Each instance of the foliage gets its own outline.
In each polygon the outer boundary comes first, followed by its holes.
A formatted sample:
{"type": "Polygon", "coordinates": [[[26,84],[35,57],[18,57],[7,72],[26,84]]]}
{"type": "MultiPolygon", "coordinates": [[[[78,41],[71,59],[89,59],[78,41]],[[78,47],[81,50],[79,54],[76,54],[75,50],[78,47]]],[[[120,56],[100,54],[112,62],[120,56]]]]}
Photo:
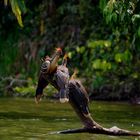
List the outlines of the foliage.
{"type": "MultiPolygon", "coordinates": [[[[17,4],[13,6],[13,11],[19,21],[18,21],[22,27],[21,14],[19,13],[23,13],[24,27],[23,29],[16,26],[13,17],[8,10],[3,9],[2,11],[4,16],[1,16],[2,22],[0,26],[1,31],[0,36],[1,51],[0,53],[1,65],[4,69],[0,70],[0,75],[6,75],[11,74],[16,75],[21,73],[26,75],[24,76],[33,78],[37,77],[40,63],[41,63],[40,59],[46,55],[50,55],[54,50],[55,47],[62,47],[65,53],[67,51],[70,58],[69,66],[71,74],[76,66],[79,71],[79,76],[85,79],[85,83],[92,93],[96,89],[100,90],[107,85],[112,85],[113,96],[119,95],[119,87],[125,87],[127,85],[132,85],[129,93],[125,93],[129,96],[133,89],[135,89],[134,83],[139,83],[140,75],[139,63],[140,51],[139,45],[140,41],[140,11],[139,13],[140,2],[136,0],[123,1],[111,0],[102,0],[98,1],[94,0],[88,0],[74,1],[69,0],[65,1],[47,0],[36,1],[32,0],[25,3],[28,8],[28,12],[25,15],[26,9],[24,4],[21,4],[20,0],[10,0],[17,4]],[[18,9],[15,8],[18,4],[18,9]],[[10,29],[9,27],[10,22],[10,29]]],[[[7,5],[7,1],[5,0],[5,4],[7,5]]],[[[19,89],[23,91],[25,89],[19,89]]],[[[138,88],[137,92],[140,92],[138,88]]]]}
{"type": "MultiPolygon", "coordinates": [[[[13,91],[14,89],[14,96],[29,97],[34,97],[35,95],[36,84],[35,84],[31,78],[29,78],[28,81],[28,85],[20,87],[18,86],[14,87],[13,91]]],[[[50,85],[49,84],[45,90],[44,88],[44,95],[43,93],[44,97],[51,97],[49,96],[53,97],[54,95],[52,94],[56,93],[56,90],[50,85]]]]}
{"type": "Polygon", "coordinates": [[[17,86],[13,87],[14,92],[15,96],[29,97],[34,97],[35,91],[35,87],[32,79],[30,78],[28,78],[28,85],[24,86],[19,87],[21,86],[17,86]]]}
{"type": "Polygon", "coordinates": [[[16,60],[18,49],[17,47],[13,45],[14,46],[11,46],[12,42],[13,44],[15,43],[15,39],[10,37],[9,37],[7,42],[4,41],[3,38],[0,38],[0,44],[4,44],[2,45],[0,45],[0,51],[1,49],[0,55],[1,67],[0,72],[0,76],[5,75],[5,71],[7,74],[11,74],[11,76],[14,72],[16,67],[15,62],[16,64],[16,60]]]}
{"type": "Polygon", "coordinates": [[[9,0],[4,0],[4,3],[6,7],[8,5],[8,1],[10,3],[12,10],[12,11],[16,17],[18,22],[21,27],[23,27],[22,17],[22,13],[25,13],[27,9],[26,9],[24,0],[11,0],[7,1],[9,0]]]}
{"type": "MultiPolygon", "coordinates": [[[[140,2],[135,0],[123,1],[110,0],[103,5],[105,6],[100,7],[102,11],[107,24],[111,27],[113,32],[112,35],[112,43],[114,51],[116,50],[116,53],[114,57],[117,65],[116,74],[114,74],[113,70],[113,75],[117,75],[116,79],[119,79],[119,82],[129,83],[133,83],[137,82],[138,83],[140,76],[139,74],[140,70],[138,67],[139,63],[139,56],[140,58],[139,51],[139,41],[140,35],[139,37],[140,18],[140,14],[139,10],[140,2]]],[[[134,92],[134,87],[131,91],[131,93],[134,92]]],[[[102,0],[99,2],[104,3],[102,0]]],[[[137,92],[139,93],[138,89],[137,92]]],[[[132,96],[135,96],[135,92],[134,95],[132,96]]]]}

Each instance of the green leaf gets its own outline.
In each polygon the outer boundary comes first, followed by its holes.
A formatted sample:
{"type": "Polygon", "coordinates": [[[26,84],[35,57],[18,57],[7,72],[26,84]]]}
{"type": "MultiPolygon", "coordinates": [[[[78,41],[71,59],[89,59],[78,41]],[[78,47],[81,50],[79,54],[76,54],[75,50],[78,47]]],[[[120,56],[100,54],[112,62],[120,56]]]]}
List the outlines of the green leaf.
{"type": "Polygon", "coordinates": [[[27,9],[25,5],[25,1],[23,0],[18,0],[17,3],[18,1],[18,5],[20,9],[22,12],[22,13],[26,13],[27,11],[27,9]]]}
{"type": "Polygon", "coordinates": [[[105,60],[103,60],[101,64],[101,69],[104,71],[106,71],[112,68],[111,63],[110,63],[105,60]]]}
{"type": "Polygon", "coordinates": [[[83,52],[84,54],[85,48],[84,46],[80,47],[77,47],[76,50],[77,52],[82,54],[83,52]]]}
{"type": "Polygon", "coordinates": [[[121,61],[122,63],[122,54],[121,53],[117,53],[116,55],[115,53],[115,61],[120,63],[121,61]]]}
{"type": "Polygon", "coordinates": [[[92,65],[94,69],[100,69],[101,67],[101,60],[100,59],[96,59],[93,63],[93,65],[92,65]]]}
{"type": "Polygon", "coordinates": [[[100,0],[99,5],[102,10],[104,9],[107,3],[106,0],[100,0]]]}
{"type": "Polygon", "coordinates": [[[111,47],[111,41],[104,41],[104,46],[107,47],[111,47]]]}
{"type": "Polygon", "coordinates": [[[16,17],[20,26],[23,27],[23,24],[21,15],[21,11],[19,7],[18,2],[17,0],[10,0],[12,10],[16,17]]]}
{"type": "Polygon", "coordinates": [[[124,53],[124,57],[123,55],[124,60],[128,62],[128,61],[132,60],[132,56],[131,52],[127,49],[124,53]]]}
{"type": "Polygon", "coordinates": [[[135,14],[132,16],[132,20],[133,24],[137,19],[140,19],[140,14],[135,14]]]}
{"type": "Polygon", "coordinates": [[[130,75],[135,79],[137,79],[139,76],[137,72],[133,73],[130,75]]]}
{"type": "Polygon", "coordinates": [[[106,71],[108,68],[108,64],[106,60],[103,60],[101,66],[102,70],[106,71]]]}
{"type": "Polygon", "coordinates": [[[113,21],[116,22],[117,20],[117,14],[115,13],[113,13],[112,16],[113,21]]]}
{"type": "Polygon", "coordinates": [[[112,66],[111,63],[107,63],[107,66],[109,70],[113,67],[112,66]]]}
{"type": "Polygon", "coordinates": [[[96,41],[92,40],[90,41],[88,41],[88,47],[91,48],[95,48],[100,46],[101,47],[110,47],[111,45],[111,41],[105,40],[100,40],[96,41]]]}
{"type": "Polygon", "coordinates": [[[116,3],[116,0],[109,0],[107,6],[108,6],[108,10],[112,12],[114,8],[114,4],[116,3]]]}

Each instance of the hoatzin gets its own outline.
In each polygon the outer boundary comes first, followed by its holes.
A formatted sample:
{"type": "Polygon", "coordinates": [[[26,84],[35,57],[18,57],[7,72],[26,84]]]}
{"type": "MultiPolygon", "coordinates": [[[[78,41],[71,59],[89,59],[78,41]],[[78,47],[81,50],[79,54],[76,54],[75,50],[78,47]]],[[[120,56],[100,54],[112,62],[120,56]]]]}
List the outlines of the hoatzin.
{"type": "Polygon", "coordinates": [[[88,95],[84,87],[79,80],[74,79],[76,78],[70,78],[69,80],[69,74],[68,69],[66,65],[67,63],[67,59],[66,54],[63,60],[62,65],[58,66],[58,64],[57,64],[59,59],[62,54],[62,50],[60,48],[56,50],[56,51],[52,57],[53,58],[47,57],[46,57],[41,67],[40,74],[36,91],[35,100],[37,104],[43,94],[43,90],[49,83],[53,86],[59,91],[60,95],[60,102],[65,102],[69,101],[69,102],[81,120],[84,125],[85,129],[86,128],[100,127],[92,118],[89,112],[88,104],[89,100],[88,95]]]}

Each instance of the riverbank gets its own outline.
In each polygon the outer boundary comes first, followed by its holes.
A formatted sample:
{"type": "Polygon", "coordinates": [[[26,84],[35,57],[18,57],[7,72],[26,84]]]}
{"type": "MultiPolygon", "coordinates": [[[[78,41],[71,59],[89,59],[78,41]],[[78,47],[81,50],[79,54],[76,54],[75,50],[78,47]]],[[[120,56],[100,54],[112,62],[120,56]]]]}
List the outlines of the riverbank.
{"type": "MultiPolygon", "coordinates": [[[[138,89],[131,84],[131,86],[124,84],[125,85],[116,86],[109,84],[102,85],[102,86],[98,88],[89,89],[89,87],[85,86],[88,92],[90,100],[109,101],[130,102],[128,103],[135,104],[140,104],[140,94],[138,89]]],[[[27,78],[8,77],[4,77],[6,78],[0,78],[0,97],[17,97],[32,98],[35,96],[35,92],[37,84],[37,79],[27,78]]],[[[44,98],[54,99],[58,99],[59,97],[58,91],[50,85],[48,85],[47,88],[44,89],[44,98]]]]}

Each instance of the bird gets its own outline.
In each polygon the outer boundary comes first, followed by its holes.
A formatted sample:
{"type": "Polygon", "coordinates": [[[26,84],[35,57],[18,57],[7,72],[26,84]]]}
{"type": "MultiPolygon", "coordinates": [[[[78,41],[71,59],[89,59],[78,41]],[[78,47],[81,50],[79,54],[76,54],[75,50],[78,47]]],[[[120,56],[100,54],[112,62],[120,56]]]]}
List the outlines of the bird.
{"type": "Polygon", "coordinates": [[[74,75],[69,78],[69,74],[67,66],[67,59],[66,54],[64,57],[61,65],[58,65],[58,63],[59,59],[62,54],[62,50],[61,48],[57,48],[53,56],[51,58],[47,57],[45,61],[42,63],[46,63],[44,64],[42,64],[40,73],[36,90],[35,98],[35,102],[38,104],[43,94],[43,90],[49,83],[57,89],[60,93],[60,99],[63,95],[65,99],[64,100],[60,100],[60,102],[69,102],[72,107],[80,119],[84,126],[84,128],[91,128],[95,127],[102,128],[101,126],[94,121],[90,114],[90,111],[88,105],[89,101],[88,94],[80,80],[76,79],[74,75]]]}
{"type": "Polygon", "coordinates": [[[43,89],[50,83],[56,88],[59,90],[59,88],[56,83],[53,79],[54,78],[52,78],[54,74],[56,71],[59,59],[62,54],[62,49],[60,48],[56,48],[56,49],[53,55],[51,56],[53,57],[46,56],[45,59],[44,59],[40,69],[40,72],[37,86],[36,91],[35,98],[35,102],[38,104],[40,100],[43,95],[43,89]]]}
{"type": "Polygon", "coordinates": [[[63,103],[67,102],[69,101],[68,94],[69,90],[68,87],[70,75],[69,77],[69,71],[67,67],[67,57],[68,57],[66,53],[63,58],[62,64],[58,66],[55,74],[57,85],[58,85],[60,89],[59,93],[60,97],[60,102],[63,103]]]}

